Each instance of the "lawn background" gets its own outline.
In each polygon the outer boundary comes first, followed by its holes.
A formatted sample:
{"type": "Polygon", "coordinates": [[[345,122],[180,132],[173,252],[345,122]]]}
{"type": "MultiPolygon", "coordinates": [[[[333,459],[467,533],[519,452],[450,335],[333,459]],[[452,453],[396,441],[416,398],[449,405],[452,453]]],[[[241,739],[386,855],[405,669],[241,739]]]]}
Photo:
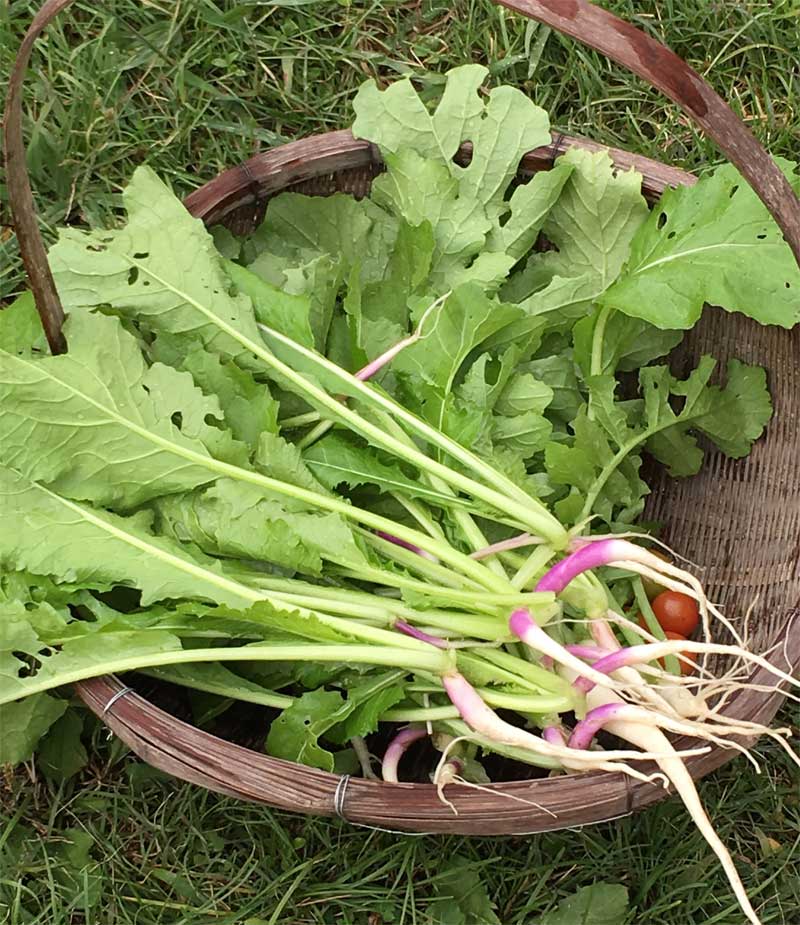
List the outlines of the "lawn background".
{"type": "MultiPolygon", "coordinates": [[[[147,161],[183,194],[232,164],[283,141],[350,124],[349,100],[362,80],[411,74],[433,91],[447,67],[473,60],[489,65],[491,82],[518,85],[551,112],[554,126],[702,172],[720,159],[674,106],[600,56],[482,0],[251,2],[228,0],[109,0],[73,6],[38,44],[27,87],[27,130],[32,181],[47,236],[60,224],[113,222],[121,185],[136,164],[147,161]]],[[[633,818],[579,831],[522,838],[399,837],[242,805],[166,779],[135,760],[100,730],[91,736],[89,766],[67,782],[48,781],[35,766],[0,775],[0,924],[5,925],[123,925],[223,925],[351,925],[458,925],[465,921],[445,899],[453,889],[453,858],[465,858],[488,892],[502,925],[531,925],[575,888],[601,880],[624,884],[631,898],[627,922],[639,925],[740,925],[742,918],[712,854],[674,799],[633,818]]],[[[668,43],[716,86],[775,155],[797,156],[800,131],[800,7],[795,0],[740,2],[701,0],[609,0],[604,4],[668,43]]],[[[702,795],[767,924],[800,924],[800,785],[797,770],[778,749],[765,745],[760,778],[741,758],[702,784],[702,795]]],[[[0,305],[24,287],[4,186],[0,181],[0,305]]],[[[0,0],[0,82],[5,83],[12,55],[37,5],[17,0],[0,0]]],[[[798,723],[798,711],[784,710],[784,721],[798,723]]]]}

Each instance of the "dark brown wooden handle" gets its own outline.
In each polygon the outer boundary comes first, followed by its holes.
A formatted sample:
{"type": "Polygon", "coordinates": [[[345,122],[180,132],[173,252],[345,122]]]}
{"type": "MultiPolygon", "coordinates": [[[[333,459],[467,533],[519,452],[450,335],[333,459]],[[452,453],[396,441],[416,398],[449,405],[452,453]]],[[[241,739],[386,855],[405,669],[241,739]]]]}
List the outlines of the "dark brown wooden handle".
{"type": "MultiPolygon", "coordinates": [[[[598,50],[651,83],[680,106],[712,138],[752,186],[777,221],[800,265],[800,201],[771,157],[718,94],[676,54],[635,27],[585,0],[496,0],[507,7],[546,24],[598,50]]],[[[27,170],[22,129],[22,86],[34,42],[52,20],[75,0],[47,0],[34,18],[22,42],[10,76],[4,119],[4,149],[9,200],[21,254],[52,353],[62,353],[67,347],[62,331],[64,313],[49,267],[38,224],[27,170]]]]}
{"type": "Polygon", "coordinates": [[[50,269],[44,244],[39,230],[35,207],[26,165],[26,157],[22,129],[22,88],[34,42],[56,15],[75,0],[48,0],[36,14],[20,46],[10,76],[4,116],[4,153],[9,202],[20,251],[41,320],[52,353],[63,353],[66,349],[66,342],[62,332],[64,313],[50,269]]]}
{"type": "Polygon", "coordinates": [[[647,81],[680,106],[717,145],[748,181],[775,219],[800,265],[800,201],[773,159],[734,112],[703,78],[670,49],[634,26],[586,0],[495,0],[501,5],[545,24],[599,51],[647,81]]]}

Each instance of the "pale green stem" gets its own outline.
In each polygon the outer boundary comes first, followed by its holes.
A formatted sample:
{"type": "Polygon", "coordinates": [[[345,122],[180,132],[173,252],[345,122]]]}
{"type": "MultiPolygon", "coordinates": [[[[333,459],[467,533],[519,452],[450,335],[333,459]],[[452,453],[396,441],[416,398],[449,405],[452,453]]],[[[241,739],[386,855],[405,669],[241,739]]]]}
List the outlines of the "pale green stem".
{"type": "Polygon", "coordinates": [[[516,676],[518,684],[520,677],[536,688],[558,693],[565,690],[566,684],[563,679],[551,671],[529,661],[512,655],[500,649],[486,649],[481,651],[480,658],[493,664],[499,668],[510,672],[516,676]]]}
{"type": "Polygon", "coordinates": [[[279,420],[280,429],[292,429],[316,423],[321,419],[320,413],[316,411],[313,411],[279,420]]]}
{"type": "Polygon", "coordinates": [[[500,553],[500,557],[512,568],[516,571],[519,571],[524,565],[527,560],[527,557],[519,554],[519,553],[511,551],[505,551],[500,553]]]}
{"type": "Polygon", "coordinates": [[[330,430],[334,422],[330,420],[325,420],[318,423],[313,429],[303,436],[300,440],[295,442],[298,449],[302,450],[307,448],[320,439],[330,430]]]}
{"type": "MultiPolygon", "coordinates": [[[[430,610],[418,611],[393,598],[388,598],[366,591],[312,584],[292,579],[285,579],[252,573],[247,576],[249,581],[256,586],[266,588],[285,596],[320,600],[320,609],[325,609],[329,600],[344,604],[352,603],[359,607],[372,607],[377,611],[384,608],[388,609],[397,616],[410,619],[431,619],[431,615],[448,619],[471,615],[445,610],[430,610]]],[[[553,595],[549,593],[541,595],[523,595],[514,597],[535,606],[553,601],[553,595]]],[[[461,595],[468,604],[480,600],[484,597],[483,592],[477,591],[471,594],[467,592],[461,595]]],[[[409,579],[408,583],[421,589],[430,590],[432,586],[409,579]]],[[[442,596],[451,596],[454,592],[450,589],[439,589],[442,596]]],[[[372,569],[371,574],[385,575],[380,570],[372,569]]]]}
{"type": "Polygon", "coordinates": [[[138,669],[137,673],[165,681],[175,685],[198,690],[244,702],[280,709],[284,709],[290,706],[295,701],[294,697],[267,690],[257,691],[242,687],[216,683],[212,680],[207,680],[201,677],[194,676],[190,679],[184,677],[179,673],[171,671],[169,667],[154,668],[146,667],[138,669]]]}
{"type": "Polygon", "coordinates": [[[439,525],[425,510],[422,505],[397,493],[393,493],[392,495],[398,503],[406,509],[422,528],[431,536],[441,540],[446,541],[446,537],[443,531],[439,525]]]}
{"type": "Polygon", "coordinates": [[[668,420],[637,435],[620,448],[614,456],[604,467],[593,483],[587,494],[578,522],[587,520],[591,515],[593,506],[609,478],[630,453],[652,436],[678,423],[687,424],[701,414],[683,414],[677,419],[668,420]]]}
{"type": "Polygon", "coordinates": [[[609,478],[629,454],[652,434],[648,430],[634,438],[618,450],[614,457],[605,465],[587,493],[586,500],[577,521],[583,521],[590,517],[594,505],[609,478]]]}
{"type": "MultiPolygon", "coordinates": [[[[637,576],[632,583],[636,601],[640,611],[650,633],[660,640],[665,640],[666,636],[654,613],[642,582],[641,577],[637,576]]],[[[681,669],[679,661],[675,655],[667,655],[664,660],[664,669],[675,676],[681,676],[681,669]]],[[[660,664],[655,666],[661,668],[660,664]]]]}
{"type": "MultiPolygon", "coordinates": [[[[460,510],[453,510],[450,514],[466,540],[473,552],[486,547],[488,542],[484,535],[468,512],[460,510]]],[[[443,480],[426,472],[420,472],[421,477],[435,490],[448,494],[453,494],[452,490],[443,480]]],[[[403,439],[406,443],[412,443],[411,439],[388,414],[382,414],[381,418],[384,422],[386,427],[399,439],[403,439]]],[[[500,577],[507,580],[508,576],[502,564],[495,555],[483,560],[485,565],[500,577]]]]}
{"type": "Polygon", "coordinates": [[[553,696],[511,694],[497,691],[490,688],[479,688],[478,692],[484,701],[491,706],[496,708],[513,710],[522,713],[530,713],[539,714],[567,712],[572,709],[572,700],[564,696],[552,695],[553,696]]]}
{"type": "Polygon", "coordinates": [[[373,622],[379,626],[392,627],[398,618],[425,629],[446,631],[456,636],[492,641],[510,634],[504,620],[498,618],[484,617],[474,614],[432,610],[416,611],[400,603],[387,600],[385,605],[356,603],[355,601],[339,600],[278,591],[272,591],[273,596],[289,605],[313,609],[315,613],[340,614],[355,620],[361,619],[373,622]]]}
{"type": "Polygon", "coordinates": [[[436,707],[398,707],[390,709],[380,716],[380,720],[395,722],[421,722],[450,719],[457,719],[460,715],[456,707],[450,706],[440,706],[436,707]]]}
{"type": "Polygon", "coordinates": [[[494,642],[508,637],[510,632],[506,621],[501,618],[484,617],[474,614],[439,614],[435,611],[422,611],[413,619],[409,618],[407,622],[411,622],[424,630],[440,631],[446,631],[461,637],[474,638],[494,642]]]}
{"type": "Polygon", "coordinates": [[[409,589],[435,597],[447,597],[454,593],[453,600],[466,600],[470,603],[479,602],[485,598],[485,590],[465,576],[454,576],[460,580],[451,587],[449,583],[438,587],[404,574],[366,565],[359,565],[357,569],[348,567],[330,567],[331,574],[357,581],[367,581],[393,589],[409,589]],[[468,594],[467,598],[463,597],[464,593],[468,594]]]}
{"type": "Polygon", "coordinates": [[[554,550],[548,545],[544,545],[536,548],[527,558],[524,564],[514,576],[511,580],[511,584],[516,588],[520,590],[524,589],[546,566],[555,554],[554,550]]]}
{"type": "Polygon", "coordinates": [[[461,603],[475,610],[481,610],[494,614],[498,608],[510,608],[521,606],[532,608],[547,606],[549,611],[555,599],[553,594],[549,592],[540,593],[530,592],[511,594],[487,592],[477,589],[439,587],[402,575],[366,566],[360,566],[358,570],[350,569],[341,569],[338,573],[348,578],[366,580],[402,589],[412,590],[431,598],[442,598],[452,603],[461,603]]]}
{"type": "MultiPolygon", "coordinates": [[[[388,540],[366,531],[359,531],[368,544],[379,550],[388,558],[401,563],[408,569],[430,578],[437,583],[446,584],[454,579],[453,572],[442,565],[388,540]]],[[[476,561],[459,553],[458,555],[462,557],[459,568],[462,573],[487,589],[502,593],[508,590],[508,583],[501,580],[485,568],[475,569],[466,565],[467,562],[478,565],[476,561]]],[[[429,538],[429,542],[452,549],[448,544],[429,538]]],[[[400,536],[397,530],[392,530],[393,535],[400,536]]]]}
{"type": "Polygon", "coordinates": [[[221,648],[157,651],[122,657],[112,657],[104,661],[59,672],[44,677],[36,676],[22,681],[4,695],[0,695],[0,705],[31,695],[105,674],[120,674],[148,667],[209,662],[310,661],[339,664],[355,663],[401,668],[409,671],[420,670],[441,674],[451,669],[451,656],[446,652],[429,646],[412,654],[408,648],[389,648],[380,646],[299,644],[295,645],[254,645],[232,648],[221,648]]]}
{"type": "Polygon", "coordinates": [[[592,376],[601,375],[603,372],[603,352],[605,331],[607,323],[612,311],[611,306],[605,306],[599,310],[593,334],[590,373],[592,376]]]}
{"type": "Polygon", "coordinates": [[[524,509],[525,520],[537,534],[543,535],[561,547],[567,543],[566,532],[558,520],[539,502],[528,495],[508,478],[457,443],[397,403],[378,389],[359,380],[326,358],[265,325],[258,325],[268,336],[341,381],[348,390],[366,403],[389,413],[405,423],[411,430],[459,461],[491,485],[499,485],[505,494],[461,474],[403,443],[385,432],[309,381],[301,374],[232,328],[228,332],[282,376],[289,380],[314,401],[332,412],[334,419],[339,418],[375,445],[380,446],[413,464],[421,471],[437,475],[456,488],[481,499],[491,506],[517,517],[520,513],[518,505],[524,509]]]}

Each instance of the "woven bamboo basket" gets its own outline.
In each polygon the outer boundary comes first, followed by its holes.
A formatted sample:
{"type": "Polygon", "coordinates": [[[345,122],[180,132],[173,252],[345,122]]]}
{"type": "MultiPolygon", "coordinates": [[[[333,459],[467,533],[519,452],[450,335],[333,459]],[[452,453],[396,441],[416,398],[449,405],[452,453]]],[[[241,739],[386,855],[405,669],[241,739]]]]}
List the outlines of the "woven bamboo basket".
{"type": "MultiPolygon", "coordinates": [[[[710,310],[670,360],[675,371],[685,375],[703,352],[710,351],[723,362],[731,355],[767,367],[776,416],[748,459],[734,462],[712,451],[698,477],[676,481],[654,469],[647,517],[665,523],[665,539],[706,569],[702,575],[710,597],[723,603],[734,622],[757,596],[758,605],[749,625],[753,651],[770,651],[774,663],[791,672],[800,665],[800,334],[760,326],[741,316],[710,310]]],[[[575,774],[499,783],[480,791],[453,784],[447,795],[457,812],[442,803],[431,784],[391,784],[336,775],[277,759],[196,728],[132,690],[124,681],[111,676],[81,683],[77,691],[87,706],[144,761],[181,779],[222,794],[298,812],[342,817],[356,824],[408,831],[477,834],[522,834],[578,826],[622,817],[665,797],[664,788],[614,773],[575,774]]],[[[651,82],[687,111],[740,169],[773,213],[796,255],[800,255],[800,204],[763,149],[715,92],[672,52],[629,25],[583,0],[504,0],[506,5],[591,45],[651,82]]],[[[269,197],[287,189],[322,196],[341,191],[364,197],[382,166],[377,149],[339,130],[281,146],[227,170],[186,198],[186,208],[210,226],[219,222],[240,233],[252,230],[263,217],[269,197]]],[[[45,330],[54,352],[65,348],[59,332],[63,316],[35,221],[32,196],[25,171],[20,109],[22,77],[36,36],[71,0],[49,0],[36,17],[21,47],[6,106],[6,163],[16,230],[45,330]]],[[[652,203],[667,186],[695,183],[690,173],[613,148],[610,156],[620,169],[635,167],[644,177],[644,194],[652,203]]],[[[780,691],[740,691],[724,708],[730,717],[769,723],[781,703],[780,691]]],[[[522,178],[549,167],[570,146],[601,148],[590,140],[560,135],[548,146],[529,152],[519,165],[522,178]]],[[[716,748],[687,762],[692,775],[698,779],[726,762],[736,753],[716,748]]],[[[750,681],[770,687],[771,675],[760,669],[750,681]]],[[[460,155],[469,158],[468,144],[460,155]]]]}

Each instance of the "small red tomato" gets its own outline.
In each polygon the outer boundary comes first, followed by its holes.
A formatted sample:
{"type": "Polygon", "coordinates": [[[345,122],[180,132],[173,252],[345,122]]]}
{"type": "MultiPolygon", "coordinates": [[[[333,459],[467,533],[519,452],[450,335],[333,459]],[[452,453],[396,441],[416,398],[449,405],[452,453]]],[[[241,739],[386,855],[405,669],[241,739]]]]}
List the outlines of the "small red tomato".
{"type": "MultiPolygon", "coordinates": [[[[691,660],[686,661],[678,659],[682,676],[689,675],[694,673],[697,667],[690,653],[684,652],[679,653],[691,660]]],[[[686,641],[686,637],[679,633],[668,630],[665,630],[665,635],[668,640],[673,640],[686,641]]],[[[659,658],[659,662],[664,668],[664,660],[659,658]]]]}
{"type": "Polygon", "coordinates": [[[699,611],[696,602],[688,596],[679,592],[669,591],[664,591],[652,601],[652,608],[657,620],[665,632],[670,631],[687,638],[693,633],[699,623],[699,611]]]}

